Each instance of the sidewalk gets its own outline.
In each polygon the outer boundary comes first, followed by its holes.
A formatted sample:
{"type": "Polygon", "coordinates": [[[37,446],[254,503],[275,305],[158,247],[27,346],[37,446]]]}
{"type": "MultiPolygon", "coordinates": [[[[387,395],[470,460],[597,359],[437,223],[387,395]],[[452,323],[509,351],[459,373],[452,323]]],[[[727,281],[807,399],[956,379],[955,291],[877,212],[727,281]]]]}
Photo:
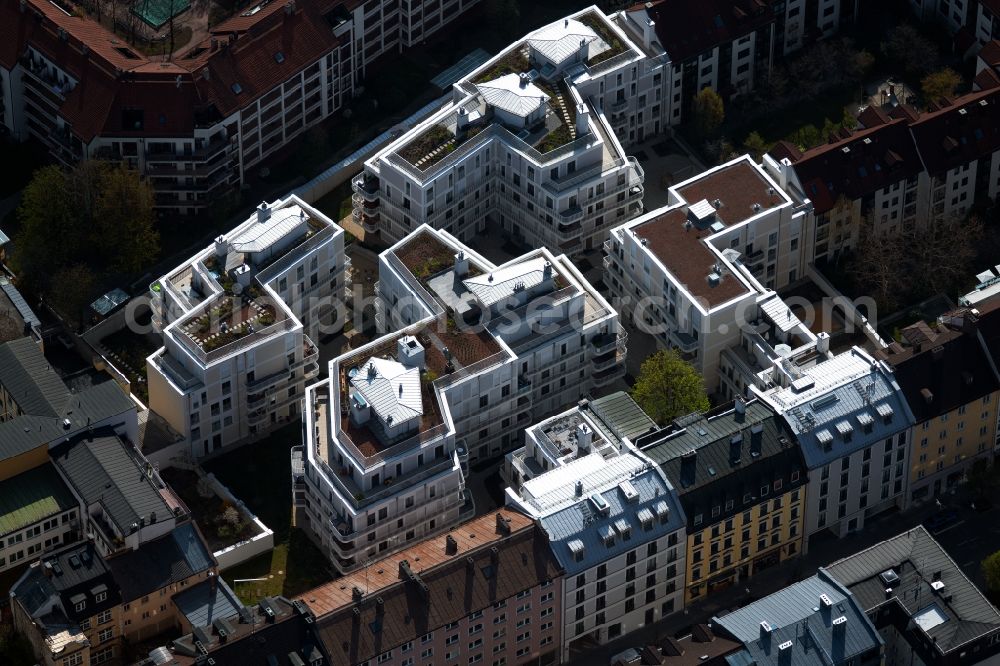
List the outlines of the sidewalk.
{"type": "MultiPolygon", "coordinates": [[[[807,554],[785,562],[751,577],[735,586],[689,605],[682,611],[651,625],[644,627],[600,648],[573,657],[574,666],[608,666],[611,656],[627,648],[641,646],[681,632],[687,634],[691,625],[710,622],[711,618],[746,605],[770,594],[792,583],[814,575],[818,568],[858,552],[916,526],[941,509],[932,502],[910,509],[906,513],[890,512],[873,519],[859,532],[839,539],[831,537],[818,542],[814,539],[807,554]]],[[[945,503],[946,507],[954,508],[961,513],[969,513],[965,493],[959,492],[945,503]]],[[[947,548],[949,544],[948,531],[938,540],[947,548]]],[[[994,508],[989,516],[999,510],[994,508]]]]}

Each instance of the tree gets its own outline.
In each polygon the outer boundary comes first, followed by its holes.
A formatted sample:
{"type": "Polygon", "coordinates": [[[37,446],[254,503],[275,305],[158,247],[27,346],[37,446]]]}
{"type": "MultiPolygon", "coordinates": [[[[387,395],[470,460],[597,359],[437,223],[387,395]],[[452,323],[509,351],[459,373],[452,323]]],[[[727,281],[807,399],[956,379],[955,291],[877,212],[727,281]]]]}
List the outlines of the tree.
{"type": "Polygon", "coordinates": [[[153,192],[149,184],[141,179],[136,171],[106,162],[84,161],[67,170],[52,165],[37,171],[25,189],[18,214],[22,230],[14,237],[16,251],[11,259],[20,281],[33,292],[47,299],[78,325],[82,322],[83,307],[95,296],[90,291],[106,279],[120,273],[133,273],[147,266],[158,254],[159,238],[153,226],[153,192]]]}
{"type": "Polygon", "coordinates": [[[879,308],[892,311],[898,303],[899,293],[899,281],[905,263],[904,256],[906,248],[899,234],[877,233],[869,220],[862,220],[859,242],[847,270],[856,281],[863,292],[871,295],[876,301],[879,308]]]}
{"type": "Polygon", "coordinates": [[[520,23],[520,9],[517,0],[488,0],[485,6],[485,13],[490,25],[494,27],[498,33],[512,35],[517,32],[518,27],[520,23]]]}
{"type": "Polygon", "coordinates": [[[646,359],[642,364],[639,375],[632,394],[637,403],[656,423],[663,425],[680,416],[707,410],[709,405],[702,378],[693,366],[681,359],[676,350],[661,350],[646,359]]]}
{"type": "Polygon", "coordinates": [[[906,250],[904,274],[910,277],[912,286],[919,294],[929,296],[943,292],[948,293],[956,291],[968,277],[969,266],[974,264],[979,244],[985,233],[984,224],[975,216],[969,218],[939,221],[929,227],[904,234],[903,243],[906,250]]]}
{"type": "Polygon", "coordinates": [[[882,53],[895,65],[902,68],[904,73],[913,77],[921,77],[938,67],[940,60],[936,45],[911,24],[902,24],[890,30],[885,41],[881,45],[882,53]]]}
{"type": "Polygon", "coordinates": [[[946,67],[927,74],[921,81],[921,89],[925,103],[938,100],[944,98],[951,98],[962,81],[961,76],[951,68],[946,67]]]}
{"type": "Polygon", "coordinates": [[[769,145],[758,132],[754,131],[747,136],[743,143],[744,150],[752,154],[755,160],[760,161],[764,153],[768,152],[769,145]]]}
{"type": "Polygon", "coordinates": [[[695,96],[693,104],[693,115],[696,130],[701,137],[706,138],[715,135],[725,119],[724,105],[722,99],[713,89],[706,87],[699,91],[695,96]]]}
{"type": "Polygon", "coordinates": [[[997,551],[982,561],[981,566],[988,590],[995,594],[1000,592],[1000,551],[997,551]]]}

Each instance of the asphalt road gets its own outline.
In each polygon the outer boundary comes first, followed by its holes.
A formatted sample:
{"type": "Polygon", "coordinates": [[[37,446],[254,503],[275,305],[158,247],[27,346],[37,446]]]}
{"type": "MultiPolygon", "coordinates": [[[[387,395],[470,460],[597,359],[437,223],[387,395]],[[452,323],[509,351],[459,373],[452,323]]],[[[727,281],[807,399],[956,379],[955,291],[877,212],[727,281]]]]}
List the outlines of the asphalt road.
{"type": "Polygon", "coordinates": [[[602,647],[573,657],[573,666],[608,666],[611,657],[624,649],[657,641],[661,637],[686,635],[692,625],[709,622],[713,616],[721,615],[768,595],[794,582],[812,576],[818,568],[862,550],[922,523],[942,510],[954,510],[959,519],[935,533],[935,537],[965,574],[982,590],[985,585],[979,563],[1000,547],[1000,489],[994,489],[991,510],[979,513],[969,506],[970,497],[962,490],[943,499],[941,509],[933,502],[916,507],[904,513],[889,513],[868,522],[864,530],[840,539],[831,537],[820,542],[812,541],[808,554],[766,570],[737,587],[730,588],[690,606],[684,610],[602,647]]]}

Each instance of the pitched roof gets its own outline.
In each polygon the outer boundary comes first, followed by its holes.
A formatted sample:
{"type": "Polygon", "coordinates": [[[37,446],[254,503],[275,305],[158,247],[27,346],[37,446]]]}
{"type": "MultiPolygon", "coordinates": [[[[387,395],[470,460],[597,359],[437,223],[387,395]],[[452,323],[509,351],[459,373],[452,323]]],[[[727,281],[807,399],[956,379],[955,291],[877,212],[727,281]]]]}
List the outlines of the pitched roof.
{"type": "Polygon", "coordinates": [[[809,469],[820,467],[836,459],[872,445],[910,427],[913,423],[913,416],[891,371],[885,363],[875,361],[864,352],[856,347],[805,370],[791,386],[756,392],[785,418],[795,435],[809,469]],[[850,427],[851,436],[835,436],[850,427]]]}
{"type": "MultiPolygon", "coordinates": [[[[933,337],[884,356],[891,365],[917,422],[921,422],[942,415],[1000,389],[1000,383],[974,330],[964,333],[942,324],[934,331],[927,330],[933,337]]],[[[903,330],[904,339],[912,327],[903,330]]]]}
{"type": "Polygon", "coordinates": [[[527,517],[502,509],[500,514],[510,521],[510,535],[498,532],[496,515],[488,514],[453,529],[451,533],[457,544],[452,553],[447,550],[445,534],[368,566],[373,580],[360,571],[304,594],[302,598],[317,614],[317,630],[333,666],[356,664],[496,603],[559,576],[560,572],[543,535],[527,517]],[[401,568],[403,560],[427,587],[426,597],[401,568]],[[363,593],[360,601],[354,602],[352,590],[356,587],[363,593]],[[376,598],[383,600],[381,610],[377,607],[376,598]],[[474,539],[465,537],[466,533],[480,535],[474,539]]]}
{"type": "Polygon", "coordinates": [[[996,40],[992,40],[984,45],[978,54],[977,57],[981,59],[990,67],[995,67],[1000,65],[1000,41],[996,40]]]}
{"type": "Polygon", "coordinates": [[[955,99],[947,106],[935,111],[922,114],[919,119],[911,124],[911,130],[925,168],[932,175],[939,174],[978,158],[1000,150],[1000,89],[995,88],[969,94],[955,99]]]}
{"type": "Polygon", "coordinates": [[[0,482],[0,537],[77,506],[77,502],[51,463],[46,463],[40,466],[4,480],[0,482]]]}
{"type": "Polygon", "coordinates": [[[527,40],[530,45],[549,60],[558,65],[580,51],[582,43],[586,42],[588,51],[587,57],[592,57],[611,48],[604,41],[600,39],[594,30],[588,26],[575,19],[565,18],[543,27],[528,35],[527,40]]]}
{"type": "Polygon", "coordinates": [[[490,272],[463,280],[463,284],[487,307],[491,306],[515,295],[520,291],[529,291],[545,282],[545,268],[548,261],[543,256],[525,261],[506,264],[490,272]]]}
{"type": "Polygon", "coordinates": [[[535,112],[548,101],[548,95],[533,83],[521,78],[521,74],[511,73],[476,85],[488,105],[495,107],[519,117],[526,117],[535,112]]]}
{"type": "MultiPolygon", "coordinates": [[[[687,0],[657,0],[648,10],[649,15],[655,22],[656,35],[671,60],[676,63],[698,55],[743,36],[775,20],[770,5],[770,0],[702,0],[698,2],[687,0]]],[[[633,11],[642,9],[646,6],[641,4],[633,7],[633,11]]]]}
{"type": "Polygon", "coordinates": [[[923,623],[923,629],[939,653],[946,654],[968,642],[989,633],[1000,631],[1000,613],[965,575],[938,542],[921,525],[825,567],[827,573],[849,589],[862,607],[869,611],[886,603],[886,588],[892,588],[892,601],[905,612],[904,626],[898,628],[904,632],[911,618],[920,623],[920,616],[930,607],[936,606],[938,624],[923,623]],[[888,582],[880,577],[881,573],[891,571],[895,578],[888,582]],[[944,587],[935,589],[935,581],[944,587]]]}
{"type": "Polygon", "coordinates": [[[762,666],[790,663],[796,666],[826,666],[830,663],[843,664],[881,646],[883,642],[876,629],[851,593],[821,569],[817,575],[793,584],[755,602],[721,617],[713,617],[713,626],[717,633],[730,636],[743,643],[743,654],[749,661],[729,659],[729,663],[752,663],[762,666]],[[787,662],[778,655],[786,655],[789,650],[792,657],[787,662]],[[829,607],[820,598],[824,594],[830,601],[829,607]],[[766,623],[767,631],[761,626],[766,623]]]}
{"type": "Polygon", "coordinates": [[[50,454],[53,463],[75,489],[86,505],[100,504],[106,515],[122,534],[130,534],[143,525],[172,517],[170,508],[158,489],[126,448],[126,444],[110,429],[104,428],[92,432],[80,434],[52,448],[50,454]]]}
{"type": "Polygon", "coordinates": [[[69,546],[45,556],[33,564],[11,588],[11,593],[22,606],[28,615],[44,625],[47,618],[51,618],[53,626],[58,627],[61,618],[75,623],[121,603],[121,595],[106,563],[91,542],[87,541],[69,546]],[[83,611],[76,611],[75,606],[80,601],[86,602],[83,611]],[[97,593],[106,592],[106,599],[97,602],[97,593]],[[58,613],[53,615],[53,601],[57,606],[58,613]]]}
{"type": "Polygon", "coordinates": [[[797,158],[789,156],[794,165],[794,170],[803,188],[804,193],[812,202],[817,213],[825,213],[833,208],[841,197],[851,200],[861,198],[887,186],[917,175],[922,169],[920,157],[905,120],[895,119],[888,122],[854,132],[851,136],[808,150],[797,158]]]}
{"type": "Polygon", "coordinates": [[[769,487],[777,480],[782,480],[782,490],[775,497],[805,484],[807,477],[802,454],[785,422],[763,402],[755,400],[748,403],[742,416],[729,405],[714,410],[706,415],[697,413],[681,418],[658,432],[640,438],[635,442],[641,451],[659,465],[678,493],[689,519],[698,514],[705,515],[709,524],[715,519],[707,518],[712,507],[725,507],[731,501],[731,509],[720,512],[716,519],[723,520],[729,516],[745,510],[745,496],[758,497],[763,486],[769,487]],[[793,472],[799,472],[798,481],[792,482],[793,472]]]}
{"type": "Polygon", "coordinates": [[[178,610],[192,627],[202,627],[211,626],[216,620],[232,618],[239,615],[240,610],[244,607],[236,595],[221,576],[213,576],[208,579],[186,589],[173,596],[172,601],[178,610]]]}
{"type": "Polygon", "coordinates": [[[206,572],[218,566],[193,523],[189,521],[177,526],[168,534],[143,544],[137,549],[109,558],[108,564],[122,592],[123,601],[128,602],[188,578],[195,574],[206,572]]]}
{"type": "Polygon", "coordinates": [[[356,375],[350,380],[353,387],[361,394],[381,420],[389,424],[399,424],[423,414],[423,406],[420,381],[420,369],[416,366],[408,367],[397,361],[373,357],[362,365],[356,375]]]}
{"type": "Polygon", "coordinates": [[[632,549],[638,545],[663,536],[683,527],[684,516],[673,490],[656,469],[650,467],[633,454],[624,454],[605,462],[599,454],[592,454],[525,482],[522,494],[524,507],[540,516],[539,522],[548,535],[552,550],[567,575],[573,575],[632,549]],[[603,465],[607,469],[584,471],[582,461],[603,465]],[[553,489],[548,494],[554,496],[554,500],[547,499],[542,491],[546,487],[553,489]],[[582,482],[582,494],[576,495],[576,481],[582,482]],[[595,501],[600,501],[605,508],[602,513],[595,501]],[[635,465],[628,467],[629,461],[640,461],[635,465]]]}
{"type": "Polygon", "coordinates": [[[70,391],[49,365],[42,353],[30,338],[21,338],[0,346],[0,383],[14,398],[23,414],[0,424],[0,459],[9,458],[64,437],[71,437],[93,423],[99,423],[135,411],[136,407],[130,398],[110,379],[77,392],[70,391]]]}

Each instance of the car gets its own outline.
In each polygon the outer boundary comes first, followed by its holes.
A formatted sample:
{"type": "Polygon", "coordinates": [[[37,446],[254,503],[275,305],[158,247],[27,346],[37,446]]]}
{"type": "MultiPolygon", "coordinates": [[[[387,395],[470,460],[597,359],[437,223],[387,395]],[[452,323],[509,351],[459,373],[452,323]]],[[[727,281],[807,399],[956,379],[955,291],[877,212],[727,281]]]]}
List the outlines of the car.
{"type": "Polygon", "coordinates": [[[957,513],[953,510],[944,510],[933,515],[924,521],[923,524],[931,533],[939,532],[948,527],[958,522],[959,518],[957,513]]]}

